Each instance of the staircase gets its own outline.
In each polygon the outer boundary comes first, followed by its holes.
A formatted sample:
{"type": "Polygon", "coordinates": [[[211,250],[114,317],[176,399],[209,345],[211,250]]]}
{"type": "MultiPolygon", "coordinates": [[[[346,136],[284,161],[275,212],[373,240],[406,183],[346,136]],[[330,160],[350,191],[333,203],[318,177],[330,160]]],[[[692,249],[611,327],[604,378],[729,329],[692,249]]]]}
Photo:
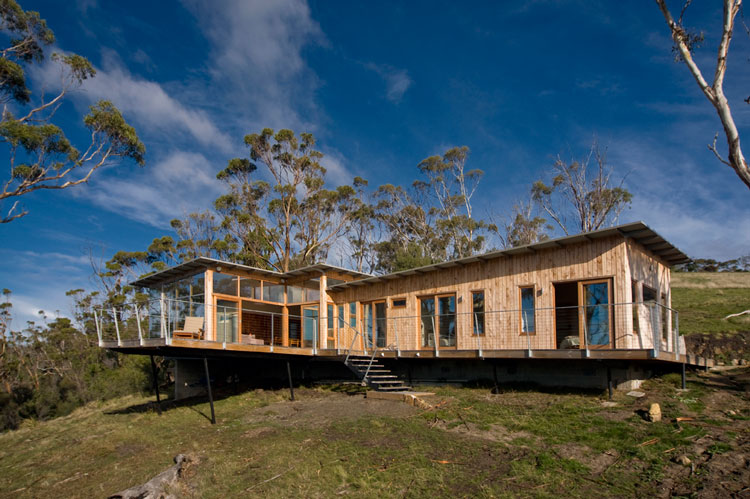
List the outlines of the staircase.
{"type": "Polygon", "coordinates": [[[411,387],[404,384],[405,383],[373,357],[350,355],[344,364],[361,380],[363,385],[366,385],[377,391],[402,392],[412,391],[411,387]]]}

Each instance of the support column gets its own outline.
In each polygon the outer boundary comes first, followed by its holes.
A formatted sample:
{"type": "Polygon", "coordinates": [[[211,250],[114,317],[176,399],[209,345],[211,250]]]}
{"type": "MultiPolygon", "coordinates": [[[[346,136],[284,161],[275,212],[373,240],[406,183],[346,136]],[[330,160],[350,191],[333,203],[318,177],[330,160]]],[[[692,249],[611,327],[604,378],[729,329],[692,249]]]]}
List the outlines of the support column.
{"type": "Polygon", "coordinates": [[[291,402],[295,400],[294,394],[293,383],[291,374],[291,370],[289,361],[287,361],[286,364],[288,376],[291,402]]]}
{"type": "Polygon", "coordinates": [[[282,307],[282,339],[281,344],[284,346],[289,346],[289,317],[288,308],[286,305],[282,307]]]}
{"type": "Polygon", "coordinates": [[[204,288],[204,297],[205,301],[204,310],[204,323],[205,339],[209,341],[215,341],[215,331],[214,327],[215,321],[215,312],[213,294],[213,271],[208,269],[205,271],[204,288]]]}
{"type": "Polygon", "coordinates": [[[152,369],[153,383],[153,388],[156,396],[157,406],[157,411],[159,415],[161,415],[160,396],[158,385],[158,374],[157,367],[152,354],[150,360],[152,369]]]}
{"type": "Polygon", "coordinates": [[[210,376],[207,359],[208,358],[204,357],[204,366],[206,381],[206,383],[209,400],[211,412],[211,424],[216,424],[215,414],[212,394],[210,376]]]}

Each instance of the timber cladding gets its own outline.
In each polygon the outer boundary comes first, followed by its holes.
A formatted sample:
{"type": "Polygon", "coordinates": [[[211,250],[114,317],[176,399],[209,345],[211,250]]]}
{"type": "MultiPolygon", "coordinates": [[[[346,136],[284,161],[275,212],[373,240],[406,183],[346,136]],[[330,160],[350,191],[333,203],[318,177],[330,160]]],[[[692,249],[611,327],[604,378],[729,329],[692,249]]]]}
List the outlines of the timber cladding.
{"type": "MultiPolygon", "coordinates": [[[[557,345],[554,329],[554,283],[600,279],[610,282],[610,303],[620,304],[632,302],[631,283],[635,279],[668,295],[669,283],[669,267],[639,244],[618,235],[593,239],[589,241],[462,264],[449,268],[437,269],[328,292],[336,303],[361,303],[398,297],[407,299],[404,308],[387,307],[388,343],[394,342],[394,329],[398,329],[400,349],[420,349],[420,298],[455,294],[457,349],[477,349],[478,339],[472,332],[472,292],[483,291],[486,316],[485,334],[481,341],[483,349],[556,349],[557,345]],[[536,330],[528,335],[523,332],[518,311],[521,307],[520,291],[521,287],[533,287],[536,312],[536,330]]],[[[632,326],[628,319],[633,309],[614,306],[614,343],[616,348],[641,348],[634,344],[632,326]]]]}

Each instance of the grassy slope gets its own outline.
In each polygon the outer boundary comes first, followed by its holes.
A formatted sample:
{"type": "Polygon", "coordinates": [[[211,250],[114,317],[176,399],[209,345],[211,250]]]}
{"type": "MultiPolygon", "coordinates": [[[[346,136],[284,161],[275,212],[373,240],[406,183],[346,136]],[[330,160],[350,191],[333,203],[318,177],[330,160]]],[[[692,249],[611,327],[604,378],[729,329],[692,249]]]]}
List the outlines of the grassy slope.
{"type": "Polygon", "coordinates": [[[680,329],[682,334],[706,333],[710,334],[733,333],[750,330],[750,314],[726,320],[722,319],[728,315],[750,309],[750,273],[672,273],[672,307],[679,311],[680,329]]]}
{"type": "Polygon", "coordinates": [[[723,453],[738,446],[738,435],[746,439],[747,430],[738,432],[733,426],[747,426],[748,404],[739,391],[721,406],[737,410],[735,419],[705,414],[705,401],[714,391],[696,378],[688,395],[675,391],[672,379],[652,382],[648,397],[638,400],[616,393],[617,408],[604,408],[600,394],[567,394],[524,391],[492,395],[488,389],[438,388],[435,410],[421,411],[396,402],[363,399],[361,394],[346,394],[323,389],[300,389],[296,403],[286,401],[286,392],[258,391],[224,398],[216,403],[218,422],[214,427],[207,422],[208,404],[170,408],[161,416],[142,408],[147,399],[130,397],[80,409],[70,416],[0,435],[0,497],[101,497],[146,481],[168,467],[174,454],[190,452],[198,456],[201,464],[190,469],[181,495],[208,497],[257,496],[295,496],[326,497],[351,494],[364,497],[559,496],[655,496],[664,477],[675,473],[685,480],[676,482],[688,492],[699,485],[683,468],[670,462],[670,458],[689,450],[708,430],[700,424],[677,425],[671,422],[647,423],[633,413],[658,399],[667,418],[689,415],[705,420],[709,429],[727,426],[727,431],[712,439],[723,453]]]}

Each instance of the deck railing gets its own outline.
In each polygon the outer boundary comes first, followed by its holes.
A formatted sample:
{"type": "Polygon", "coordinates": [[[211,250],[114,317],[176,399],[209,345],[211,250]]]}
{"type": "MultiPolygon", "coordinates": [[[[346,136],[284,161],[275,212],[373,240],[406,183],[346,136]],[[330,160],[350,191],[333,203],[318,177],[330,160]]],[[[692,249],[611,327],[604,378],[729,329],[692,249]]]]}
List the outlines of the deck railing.
{"type": "Polygon", "coordinates": [[[483,312],[454,312],[413,316],[399,315],[391,308],[387,318],[376,318],[354,327],[340,318],[334,320],[333,338],[329,327],[325,348],[319,342],[318,316],[313,315],[303,316],[244,309],[179,300],[164,299],[99,309],[95,312],[100,345],[146,345],[157,338],[170,345],[174,332],[183,329],[187,317],[204,317],[203,340],[207,341],[206,317],[212,322],[211,340],[225,345],[240,344],[266,345],[270,351],[282,345],[282,323],[287,320],[287,348],[307,348],[316,353],[321,349],[334,349],[340,354],[370,355],[375,350],[393,350],[398,357],[405,351],[430,351],[436,356],[451,349],[476,351],[478,357],[491,350],[522,350],[531,358],[535,350],[582,350],[587,357],[592,350],[600,348],[622,350],[650,350],[655,358],[662,352],[673,353],[676,359],[685,352],[685,345],[679,333],[678,311],[654,302],[606,304],[518,310],[487,310],[483,312]]]}

